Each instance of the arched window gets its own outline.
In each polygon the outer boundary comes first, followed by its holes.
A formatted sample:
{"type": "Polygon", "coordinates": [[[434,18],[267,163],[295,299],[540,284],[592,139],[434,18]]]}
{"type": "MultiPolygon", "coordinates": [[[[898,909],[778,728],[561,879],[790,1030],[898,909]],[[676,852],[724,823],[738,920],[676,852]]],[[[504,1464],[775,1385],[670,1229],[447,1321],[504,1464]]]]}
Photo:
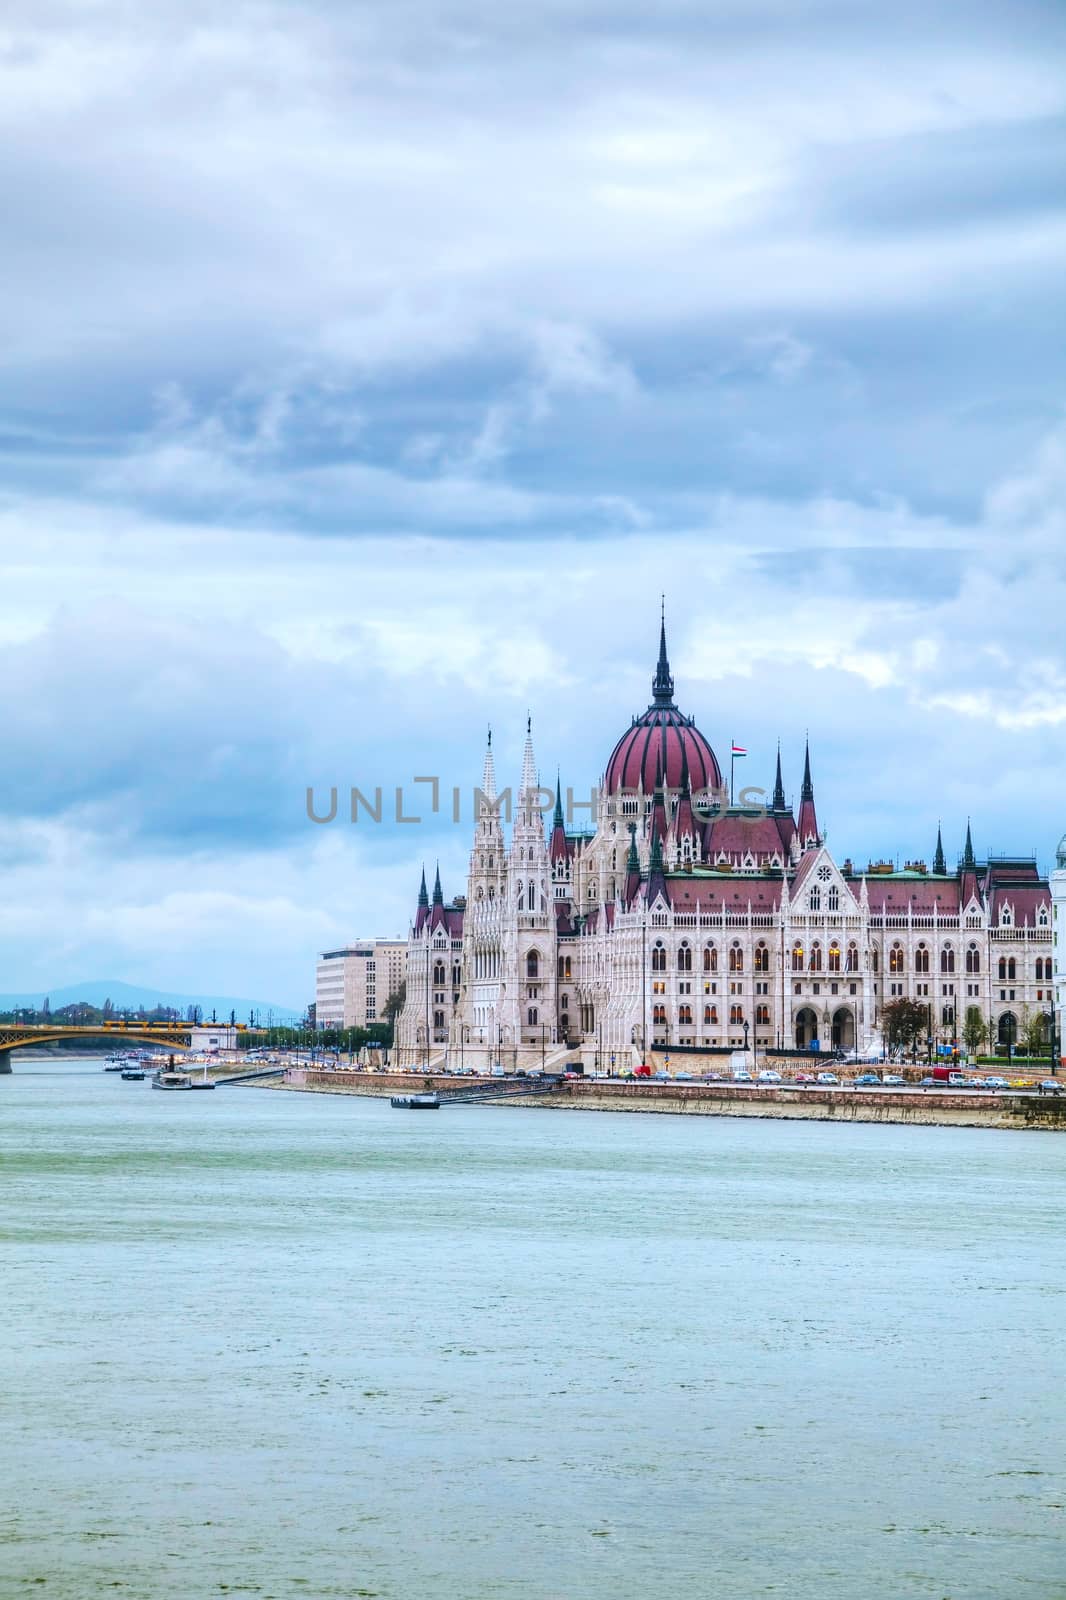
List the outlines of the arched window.
{"type": "Polygon", "coordinates": [[[1016,959],[1012,957],[1008,959],[1007,968],[1008,981],[1016,981],[1017,969],[1016,959]]]}
{"type": "Polygon", "coordinates": [[[769,1006],[765,1003],[759,1003],[756,1009],[756,1026],[768,1026],[770,1022],[769,1006]]]}
{"type": "Polygon", "coordinates": [[[828,971],[832,973],[839,973],[841,970],[841,951],[839,946],[835,941],[829,946],[828,957],[828,971]]]}
{"type": "Polygon", "coordinates": [[[538,1012],[536,1007],[529,1007],[527,1011],[527,1022],[529,1026],[536,1026],[538,1022],[538,1012]]]}
{"type": "Polygon", "coordinates": [[[709,1026],[718,1024],[717,1008],[716,1005],[706,1005],[704,1008],[704,1024],[709,1026]]]}
{"type": "Polygon", "coordinates": [[[692,1025],[692,1010],[690,1005],[686,1004],[679,1005],[678,1017],[679,1025],[692,1025]]]}
{"type": "Polygon", "coordinates": [[[755,950],[754,959],[754,968],[756,972],[764,973],[770,971],[770,956],[768,947],[761,940],[755,950]]]}
{"type": "Polygon", "coordinates": [[[1000,981],[1006,981],[1007,971],[1007,964],[1005,956],[999,958],[997,973],[1000,981]]]}
{"type": "Polygon", "coordinates": [[[536,892],[534,883],[531,879],[528,884],[528,911],[533,912],[536,908],[536,892]]]}
{"type": "Polygon", "coordinates": [[[930,954],[928,949],[923,943],[918,946],[915,957],[915,972],[921,974],[927,974],[930,969],[930,954]]]}
{"type": "Polygon", "coordinates": [[[653,1008],[653,1023],[658,1026],[665,1025],[666,1021],[666,1007],[662,1004],[656,1004],[653,1008]]]}
{"type": "Polygon", "coordinates": [[[829,912],[833,913],[839,911],[839,891],[837,886],[834,885],[829,888],[827,898],[827,907],[829,912]]]}
{"type": "Polygon", "coordinates": [[[736,973],[743,972],[744,968],[744,956],[742,948],[738,944],[734,944],[730,949],[729,956],[729,970],[736,973]]]}
{"type": "Polygon", "coordinates": [[[897,944],[892,947],[890,954],[889,967],[890,973],[897,974],[902,974],[905,970],[905,962],[904,953],[900,945],[897,944]]]}
{"type": "Polygon", "coordinates": [[[792,970],[795,972],[802,972],[804,967],[804,948],[802,944],[798,942],[793,946],[792,957],[792,970]]]}
{"type": "Polygon", "coordinates": [[[539,976],[539,956],[537,950],[532,950],[528,952],[526,962],[526,973],[527,979],[537,979],[539,976]]]}
{"type": "Polygon", "coordinates": [[[809,907],[812,912],[819,912],[821,909],[821,893],[820,889],[817,885],[810,890],[809,903],[809,907]]]}
{"type": "Polygon", "coordinates": [[[677,963],[679,972],[691,972],[692,968],[692,950],[686,941],[678,948],[677,963]]]}
{"type": "Polygon", "coordinates": [[[979,974],[981,969],[980,951],[976,945],[971,944],[968,948],[966,954],[966,970],[968,974],[979,974]]]}
{"type": "Polygon", "coordinates": [[[433,984],[435,988],[443,988],[446,980],[445,973],[445,967],[443,961],[438,961],[434,963],[433,972],[433,984]]]}
{"type": "Polygon", "coordinates": [[[822,953],[820,943],[816,941],[811,946],[809,965],[809,970],[813,972],[821,971],[822,965],[822,953]]]}
{"type": "Polygon", "coordinates": [[[518,879],[517,886],[517,908],[520,913],[525,910],[525,895],[524,882],[518,879]]]}
{"type": "Polygon", "coordinates": [[[717,972],[718,968],[717,948],[712,944],[708,944],[705,948],[703,954],[703,969],[705,973],[717,972]]]}
{"type": "Polygon", "coordinates": [[[743,1007],[739,1004],[732,1004],[730,1008],[730,1023],[733,1025],[743,1024],[744,1018],[743,1007]]]}
{"type": "Polygon", "coordinates": [[[661,941],[657,941],[652,951],[652,972],[666,972],[666,951],[661,941]]]}
{"type": "Polygon", "coordinates": [[[876,974],[879,970],[879,952],[875,947],[871,953],[871,961],[872,971],[876,974]]]}
{"type": "Polygon", "coordinates": [[[853,973],[858,971],[858,954],[857,947],[853,944],[849,944],[846,955],[845,970],[849,973],[853,973]]]}
{"type": "Polygon", "coordinates": [[[955,953],[953,947],[947,946],[941,952],[941,974],[952,974],[956,971],[955,964],[955,953]]]}

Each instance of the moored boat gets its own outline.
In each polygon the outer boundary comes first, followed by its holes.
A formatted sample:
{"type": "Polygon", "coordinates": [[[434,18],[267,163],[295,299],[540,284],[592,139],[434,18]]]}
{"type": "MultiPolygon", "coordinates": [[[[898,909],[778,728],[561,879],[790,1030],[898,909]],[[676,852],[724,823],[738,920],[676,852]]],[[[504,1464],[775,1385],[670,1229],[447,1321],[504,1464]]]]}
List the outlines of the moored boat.
{"type": "Polygon", "coordinates": [[[430,1093],[420,1093],[404,1096],[394,1096],[390,1098],[390,1103],[393,1108],[412,1109],[440,1109],[440,1096],[435,1092],[430,1093]]]}
{"type": "Polygon", "coordinates": [[[180,1090],[190,1090],[194,1087],[191,1077],[186,1073],[170,1068],[159,1070],[153,1077],[151,1086],[155,1089],[176,1091],[180,1090]]]}
{"type": "Polygon", "coordinates": [[[123,1081],[144,1081],[146,1074],[142,1068],[134,1066],[126,1066],[121,1072],[121,1077],[123,1081]]]}

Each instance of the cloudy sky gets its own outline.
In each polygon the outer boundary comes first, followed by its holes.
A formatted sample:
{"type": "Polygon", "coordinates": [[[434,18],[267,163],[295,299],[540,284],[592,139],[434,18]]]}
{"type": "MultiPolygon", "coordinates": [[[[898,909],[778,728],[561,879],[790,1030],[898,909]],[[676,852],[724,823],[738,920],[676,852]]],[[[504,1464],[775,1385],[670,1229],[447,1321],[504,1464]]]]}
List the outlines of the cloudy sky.
{"type": "Polygon", "coordinates": [[[4,218],[0,318],[0,742],[0,991],[104,977],[304,1003],[317,949],[354,934],[405,931],[423,857],[460,890],[469,835],[442,816],[416,826],[310,825],[305,788],[386,788],[432,773],[467,788],[479,779],[485,724],[493,723],[502,778],[517,778],[527,708],[544,777],[587,789],[649,691],[663,591],[679,700],[722,754],[733,735],[751,749],[744,779],[768,782],[778,738],[794,791],[809,728],[821,816],[838,855],[931,853],[938,817],[953,853],[972,813],[978,851],[1035,851],[1046,865],[1066,824],[1066,391],[1066,13],[1061,4],[852,0],[518,0],[231,0],[7,0],[0,23],[0,176],[4,218]]]}

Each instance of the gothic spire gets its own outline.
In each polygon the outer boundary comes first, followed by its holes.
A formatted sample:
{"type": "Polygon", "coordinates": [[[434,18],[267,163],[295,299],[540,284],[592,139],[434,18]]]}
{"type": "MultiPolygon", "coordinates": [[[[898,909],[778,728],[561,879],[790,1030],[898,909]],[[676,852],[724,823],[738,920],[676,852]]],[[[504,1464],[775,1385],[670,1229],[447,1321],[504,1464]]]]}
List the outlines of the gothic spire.
{"type": "Polygon", "coordinates": [[[800,807],[797,826],[797,834],[802,848],[806,849],[818,845],[821,841],[817,819],[810,763],[809,740],[805,744],[805,760],[800,807]]]}
{"type": "Polygon", "coordinates": [[[443,896],[438,861],[437,865],[432,900],[434,906],[443,906],[443,896]]]}
{"type": "Polygon", "coordinates": [[[418,906],[424,908],[428,908],[429,902],[424,865],[423,865],[421,877],[421,884],[418,899],[418,906]]]}
{"type": "Polygon", "coordinates": [[[671,675],[666,643],[665,628],[665,600],[663,596],[661,607],[661,621],[659,654],[656,673],[653,682],[653,695],[655,704],[667,707],[673,706],[674,681],[671,675]]]}
{"type": "Polygon", "coordinates": [[[557,771],[557,779],[555,805],[553,820],[553,828],[563,828],[564,824],[564,820],[561,796],[561,777],[557,771]]]}
{"type": "Polygon", "coordinates": [[[778,743],[775,784],[772,803],[772,809],[776,811],[786,811],[786,805],[783,782],[780,747],[778,743]]]}
{"type": "Polygon", "coordinates": [[[933,865],[933,872],[938,875],[944,875],[946,871],[946,865],[942,839],[941,825],[938,823],[937,839],[933,865]]]}
{"type": "Polygon", "coordinates": [[[636,842],[636,824],[632,821],[629,826],[630,841],[627,856],[626,868],[628,873],[639,873],[639,859],[636,842]]]}
{"type": "Polygon", "coordinates": [[[962,864],[963,870],[974,870],[976,866],[972,837],[970,819],[968,818],[965,844],[962,864]]]}
{"type": "Polygon", "coordinates": [[[482,785],[482,793],[486,799],[491,801],[496,799],[496,784],[492,746],[492,731],[490,726],[488,730],[487,744],[484,762],[482,785]]]}

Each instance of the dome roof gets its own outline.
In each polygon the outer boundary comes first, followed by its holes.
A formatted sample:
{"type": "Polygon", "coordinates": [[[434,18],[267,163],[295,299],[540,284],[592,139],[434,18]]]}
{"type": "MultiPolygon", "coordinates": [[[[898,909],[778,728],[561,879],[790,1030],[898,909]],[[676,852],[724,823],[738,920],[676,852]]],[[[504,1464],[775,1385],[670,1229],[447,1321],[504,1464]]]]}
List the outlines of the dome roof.
{"type": "Polygon", "coordinates": [[[652,793],[659,777],[667,788],[681,788],[686,762],[691,789],[696,793],[722,784],[721,770],[711,747],[692,720],[679,711],[673,700],[674,683],[670,672],[663,625],[661,629],[658,667],[653,683],[653,700],[645,713],[636,720],[618,742],[607,765],[605,783],[607,793],[612,794],[623,788],[652,793]]]}

